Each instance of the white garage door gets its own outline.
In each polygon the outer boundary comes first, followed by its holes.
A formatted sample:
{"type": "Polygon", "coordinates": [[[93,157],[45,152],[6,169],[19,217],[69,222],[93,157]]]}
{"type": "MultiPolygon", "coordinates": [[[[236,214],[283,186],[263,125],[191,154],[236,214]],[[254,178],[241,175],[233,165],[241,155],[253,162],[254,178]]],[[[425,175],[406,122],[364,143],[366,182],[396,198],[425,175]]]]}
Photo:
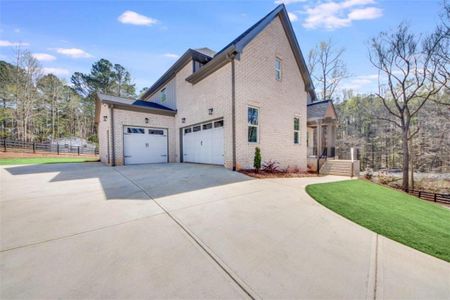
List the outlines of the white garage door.
{"type": "Polygon", "coordinates": [[[167,129],[151,128],[129,126],[125,126],[124,129],[124,154],[125,164],[163,163],[167,162],[168,156],[167,156],[168,148],[167,129]]]}
{"type": "Polygon", "coordinates": [[[224,165],[224,133],[223,129],[224,123],[222,119],[218,121],[208,122],[202,124],[184,128],[183,131],[183,160],[186,162],[190,162],[212,164],[217,164],[224,165]]]}

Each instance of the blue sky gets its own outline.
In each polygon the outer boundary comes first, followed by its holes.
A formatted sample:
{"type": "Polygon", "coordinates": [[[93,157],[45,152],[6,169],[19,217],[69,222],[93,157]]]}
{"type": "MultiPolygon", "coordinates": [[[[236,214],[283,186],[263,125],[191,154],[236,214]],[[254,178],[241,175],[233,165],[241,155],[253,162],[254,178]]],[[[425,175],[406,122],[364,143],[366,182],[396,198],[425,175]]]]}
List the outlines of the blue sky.
{"type": "Polygon", "coordinates": [[[352,76],[343,83],[342,88],[351,88],[360,92],[369,92],[375,88],[374,71],[369,63],[367,51],[368,40],[379,32],[395,27],[401,21],[408,21],[414,32],[426,34],[432,31],[438,19],[441,2],[426,0],[405,1],[359,0],[329,0],[325,1],[299,0],[246,1],[83,1],[0,1],[0,59],[12,61],[15,46],[19,44],[28,49],[40,60],[45,72],[53,72],[69,81],[72,73],[76,71],[88,72],[93,62],[103,57],[114,63],[120,63],[130,71],[138,90],[145,86],[150,86],[188,48],[208,47],[214,50],[219,50],[275,7],[280,1],[286,4],[301,48],[305,56],[314,45],[323,40],[332,39],[338,46],[346,49],[344,58],[352,76]]]}

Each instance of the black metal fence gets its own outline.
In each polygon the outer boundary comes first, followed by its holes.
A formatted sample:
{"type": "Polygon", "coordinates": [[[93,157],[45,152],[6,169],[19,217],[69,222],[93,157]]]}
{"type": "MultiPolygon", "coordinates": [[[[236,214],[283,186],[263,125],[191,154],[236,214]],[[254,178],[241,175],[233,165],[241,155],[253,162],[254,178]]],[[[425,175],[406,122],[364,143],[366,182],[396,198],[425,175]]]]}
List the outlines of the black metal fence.
{"type": "Polygon", "coordinates": [[[1,151],[6,152],[10,151],[12,152],[35,153],[56,153],[57,155],[64,154],[87,155],[98,155],[98,147],[89,145],[79,146],[73,146],[69,144],[62,144],[47,142],[40,143],[34,142],[28,142],[15,140],[5,139],[0,139],[0,146],[1,151]]]}

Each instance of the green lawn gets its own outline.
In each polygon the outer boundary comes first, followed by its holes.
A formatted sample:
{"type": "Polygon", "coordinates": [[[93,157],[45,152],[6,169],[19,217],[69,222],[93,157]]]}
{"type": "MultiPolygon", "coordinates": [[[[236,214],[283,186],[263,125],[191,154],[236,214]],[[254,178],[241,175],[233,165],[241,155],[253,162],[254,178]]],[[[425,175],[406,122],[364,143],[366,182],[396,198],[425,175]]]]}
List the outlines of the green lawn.
{"type": "Polygon", "coordinates": [[[26,158],[0,158],[0,165],[14,165],[37,164],[43,164],[66,163],[76,163],[83,162],[96,161],[98,160],[93,158],[63,157],[58,158],[52,157],[36,157],[28,158],[30,157],[26,158]]]}
{"type": "Polygon", "coordinates": [[[306,191],[321,204],[352,221],[391,239],[444,260],[450,262],[450,209],[431,203],[392,189],[361,180],[350,180],[338,182],[310,185],[306,187],[306,191]]]}

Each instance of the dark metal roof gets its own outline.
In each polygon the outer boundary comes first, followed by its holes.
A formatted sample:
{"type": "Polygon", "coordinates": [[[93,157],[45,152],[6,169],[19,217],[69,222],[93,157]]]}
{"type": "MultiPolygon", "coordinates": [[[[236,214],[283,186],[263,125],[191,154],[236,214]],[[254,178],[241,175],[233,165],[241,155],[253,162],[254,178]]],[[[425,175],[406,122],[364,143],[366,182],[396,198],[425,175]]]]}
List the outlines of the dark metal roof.
{"type": "Polygon", "coordinates": [[[303,79],[305,83],[305,88],[312,99],[316,99],[316,95],[314,90],[314,86],[312,81],[305,61],[294,32],[284,4],[280,4],[273,10],[260,20],[241,34],[234,40],[217,53],[215,55],[213,59],[209,62],[199,71],[193,74],[186,79],[188,82],[195,83],[206,77],[222,66],[230,60],[230,55],[239,54],[247,44],[263,30],[278,16],[279,16],[285,30],[303,79]]]}
{"type": "Polygon", "coordinates": [[[169,80],[174,77],[177,72],[187,63],[192,59],[205,63],[209,62],[212,58],[211,56],[207,55],[202,52],[193,49],[188,49],[161,77],[140,97],[146,99],[154,93],[159,90],[159,88],[163,85],[169,80]]]}
{"type": "Polygon", "coordinates": [[[326,113],[330,105],[333,106],[333,110],[335,109],[331,100],[323,100],[325,101],[321,101],[313,102],[307,105],[307,118],[308,120],[317,119],[321,119],[325,118],[326,113]]]}
{"type": "Polygon", "coordinates": [[[97,93],[98,98],[104,103],[112,104],[122,106],[129,107],[133,107],[147,109],[153,111],[163,111],[171,113],[176,113],[176,111],[172,109],[159,104],[154,102],[147,101],[135,99],[131,99],[120,97],[97,93]]]}
{"type": "Polygon", "coordinates": [[[200,70],[186,78],[187,81],[195,84],[215,71],[230,61],[230,55],[235,54],[239,54],[247,44],[263,30],[267,25],[271,23],[273,19],[279,16],[285,30],[303,79],[305,83],[305,88],[312,99],[316,99],[314,88],[307,66],[295,35],[284,4],[280,4],[259,21],[245,31],[230,43],[212,57],[205,54],[205,51],[200,51],[205,48],[198,49],[198,51],[189,48],[162,77],[155,82],[150,89],[145,92],[142,98],[147,98],[158,90],[164,84],[176,74],[191,58],[206,63],[200,70]]]}
{"type": "Polygon", "coordinates": [[[208,56],[212,58],[216,53],[215,51],[209,48],[205,47],[201,48],[199,48],[193,49],[196,51],[208,56]]]}
{"type": "Polygon", "coordinates": [[[215,58],[217,56],[233,45],[236,45],[248,35],[250,34],[250,32],[260,25],[264,21],[269,18],[272,14],[277,13],[280,9],[282,5],[280,5],[270,12],[256,23],[249,28],[236,38],[228,44],[222,49],[215,54],[215,58]]]}

